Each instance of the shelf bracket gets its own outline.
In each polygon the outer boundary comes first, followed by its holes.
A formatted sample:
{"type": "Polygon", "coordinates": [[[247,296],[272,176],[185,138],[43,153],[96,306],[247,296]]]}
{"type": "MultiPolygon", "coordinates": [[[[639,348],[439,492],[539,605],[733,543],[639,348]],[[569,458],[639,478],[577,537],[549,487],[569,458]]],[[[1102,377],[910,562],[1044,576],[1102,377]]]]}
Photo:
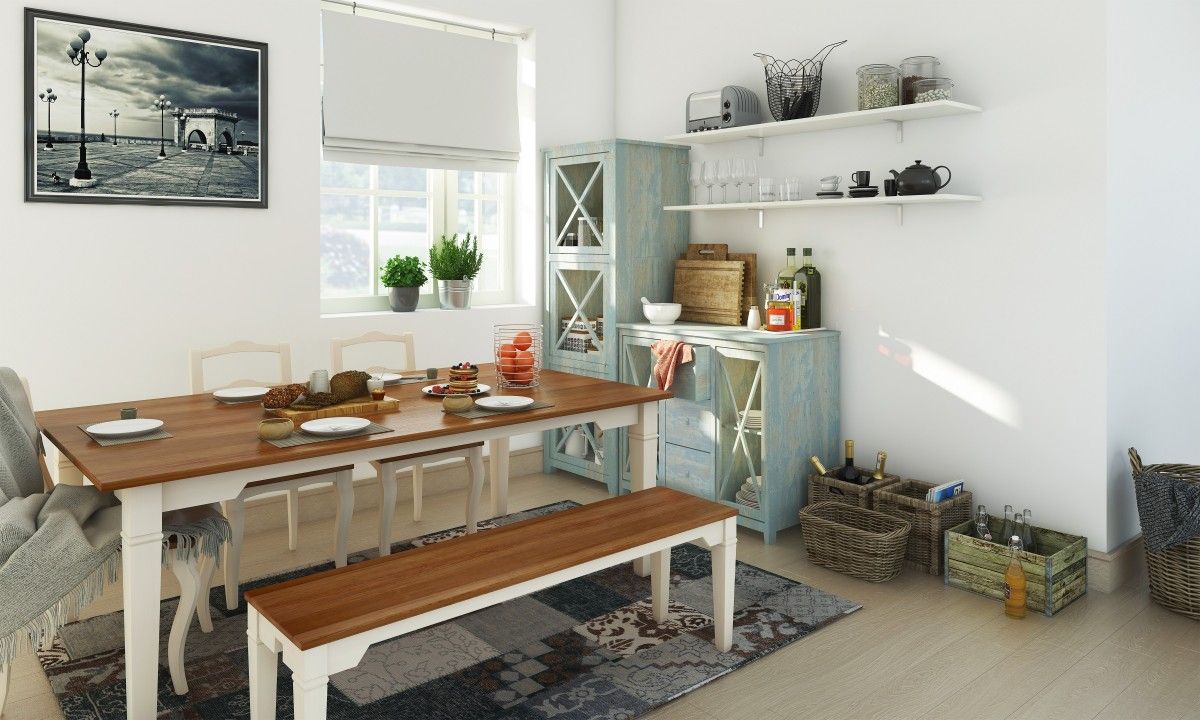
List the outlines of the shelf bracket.
{"type": "Polygon", "coordinates": [[[757,211],[758,219],[758,225],[759,229],[763,229],[764,225],[764,210],[760,209],[757,211]]]}
{"type": "Polygon", "coordinates": [[[904,223],[904,206],[897,204],[896,207],[896,220],[898,226],[902,227],[904,223]]]}
{"type": "Polygon", "coordinates": [[[890,121],[895,125],[896,133],[896,143],[903,143],[904,139],[904,134],[903,129],[904,125],[903,121],[890,121]]]}
{"type": "Polygon", "coordinates": [[[765,137],[759,137],[758,140],[759,141],[758,154],[759,157],[764,157],[765,151],[765,137]]]}

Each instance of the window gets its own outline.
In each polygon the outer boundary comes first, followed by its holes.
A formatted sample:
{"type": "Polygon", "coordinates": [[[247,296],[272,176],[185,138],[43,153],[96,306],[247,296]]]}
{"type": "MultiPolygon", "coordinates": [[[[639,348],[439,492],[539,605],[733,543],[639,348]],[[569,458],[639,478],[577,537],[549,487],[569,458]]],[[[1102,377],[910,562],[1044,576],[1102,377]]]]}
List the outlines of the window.
{"type": "MultiPolygon", "coordinates": [[[[344,163],[324,161],[321,173],[321,312],[335,313],[388,310],[387,289],[379,283],[380,267],[393,255],[414,255],[428,263],[428,249],[442,234],[477,235],[485,261],[473,289],[472,305],[509,303],[512,299],[512,246],[513,176],[508,173],[439,170],[344,163]]],[[[436,288],[432,278],[423,288],[419,307],[438,307],[436,288]]]]}

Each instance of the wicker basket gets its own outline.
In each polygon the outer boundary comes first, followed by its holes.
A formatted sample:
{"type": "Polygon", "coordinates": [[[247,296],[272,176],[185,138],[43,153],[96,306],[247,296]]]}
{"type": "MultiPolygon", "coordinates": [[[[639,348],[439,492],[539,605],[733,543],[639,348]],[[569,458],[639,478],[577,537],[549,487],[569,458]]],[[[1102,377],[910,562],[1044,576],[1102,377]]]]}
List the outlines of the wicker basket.
{"type": "Polygon", "coordinates": [[[835,501],[829,501],[809,505],[800,511],[799,518],[808,559],[815,564],[860,579],[873,582],[883,582],[891,579],[902,571],[911,525],[907,522],[879,512],[835,501]]]}
{"type": "Polygon", "coordinates": [[[873,496],[875,510],[909,522],[912,526],[906,557],[910,564],[933,575],[941,575],[945,531],[970,519],[972,508],[972,494],[966,491],[937,503],[925,500],[926,492],[936,484],[910,479],[894,483],[876,491],[873,496]]]}
{"type": "MultiPolygon", "coordinates": [[[[1200,620],[1200,536],[1176,546],[1156,552],[1145,549],[1151,596],[1154,601],[1172,611],[1200,620]]],[[[1200,466],[1181,464],[1157,464],[1143,465],[1136,449],[1130,448],[1129,457],[1134,478],[1146,473],[1158,473],[1168,475],[1187,482],[1200,482],[1200,466]]],[[[1143,500],[1139,493],[1137,500],[1140,506],[1143,500]]]]}
{"type": "MultiPolygon", "coordinates": [[[[884,479],[863,485],[845,481],[825,475],[809,475],[809,483],[808,504],[829,501],[836,501],[872,510],[874,491],[900,481],[899,477],[885,473],[884,479]]],[[[869,477],[873,471],[857,468],[862,477],[869,477]]]]}

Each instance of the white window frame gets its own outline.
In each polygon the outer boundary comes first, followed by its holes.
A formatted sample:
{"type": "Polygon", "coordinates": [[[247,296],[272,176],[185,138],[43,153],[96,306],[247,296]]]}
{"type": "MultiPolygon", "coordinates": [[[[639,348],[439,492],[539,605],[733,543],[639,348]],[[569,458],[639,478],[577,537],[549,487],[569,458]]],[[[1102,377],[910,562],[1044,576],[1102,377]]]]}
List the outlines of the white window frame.
{"type": "MultiPolygon", "coordinates": [[[[345,297],[320,297],[321,314],[342,314],[390,310],[386,289],[379,285],[380,266],[387,261],[379,256],[379,198],[425,198],[428,215],[429,246],[444,234],[453,235],[447,228],[457,228],[458,203],[460,199],[495,200],[499,203],[498,228],[500,243],[499,257],[485,253],[484,264],[500,263],[501,289],[489,291],[472,290],[472,306],[504,305],[512,303],[514,295],[514,242],[515,174],[499,172],[500,182],[497,196],[469,193],[460,193],[458,189],[458,171],[427,170],[426,191],[384,190],[378,188],[379,166],[369,165],[369,180],[367,188],[320,187],[320,194],[367,197],[369,206],[371,286],[379,294],[345,297]]],[[[427,272],[431,280],[422,288],[418,309],[439,307],[435,279],[427,272]]],[[[477,223],[479,210],[483,203],[477,203],[477,223]]],[[[428,253],[421,258],[427,265],[428,253]]]]}

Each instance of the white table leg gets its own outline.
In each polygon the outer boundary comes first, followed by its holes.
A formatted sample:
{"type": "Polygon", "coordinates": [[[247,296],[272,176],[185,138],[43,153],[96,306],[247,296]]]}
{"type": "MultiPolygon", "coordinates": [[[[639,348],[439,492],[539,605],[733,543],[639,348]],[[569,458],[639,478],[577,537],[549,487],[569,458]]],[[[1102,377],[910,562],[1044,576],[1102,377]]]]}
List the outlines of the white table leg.
{"type": "Polygon", "coordinates": [[[658,552],[650,557],[652,569],[652,608],[654,621],[663,624],[668,618],[671,549],[669,548],[658,552]]]}
{"type": "Polygon", "coordinates": [[[122,503],[122,579],[124,620],[125,678],[127,705],[127,717],[131,720],[152,720],[157,714],[158,653],[160,638],[159,614],[161,587],[162,518],[163,504],[161,485],[146,485],[116,492],[122,503]]]}
{"type": "Polygon", "coordinates": [[[328,679],[326,647],[320,647],[301,653],[297,668],[293,666],[293,695],[295,720],[327,720],[328,679]]]}
{"type": "Polygon", "coordinates": [[[423,510],[423,466],[420,462],[412,466],[410,470],[412,478],[413,514],[413,519],[414,523],[421,521],[423,510]]]}
{"type": "Polygon", "coordinates": [[[244,501],[239,498],[221,501],[222,513],[229,523],[231,531],[231,539],[224,547],[224,585],[226,606],[228,610],[235,610],[239,605],[240,556],[244,533],[244,501]]]}
{"type": "Polygon", "coordinates": [[[354,490],[351,470],[343,470],[335,473],[335,483],[337,499],[337,504],[335,530],[335,545],[333,559],[336,567],[343,567],[347,564],[348,544],[348,535],[354,507],[354,490]]]}
{"type": "Polygon", "coordinates": [[[489,441],[489,482],[493,517],[499,517],[507,514],[510,449],[510,440],[507,436],[489,441]]]}
{"type": "Polygon", "coordinates": [[[733,610],[735,593],[737,532],[736,519],[725,520],[724,541],[711,547],[715,637],[715,645],[721,652],[728,652],[732,645],[733,623],[733,610]]]}
{"type": "Polygon", "coordinates": [[[469,482],[466,505],[466,534],[472,534],[478,531],[479,505],[484,476],[483,459],[481,446],[470,449],[467,459],[469,482]]]}
{"type": "Polygon", "coordinates": [[[299,488],[292,488],[287,491],[287,510],[288,532],[288,542],[289,550],[293,551],[297,549],[298,541],[299,505],[299,488]]]}
{"type": "Polygon", "coordinates": [[[168,550],[168,562],[180,585],[180,594],[168,641],[168,663],[174,691],[178,695],[187,695],[188,687],[184,666],[184,657],[187,635],[195,610],[200,577],[196,558],[185,560],[179,558],[174,550],[168,550]]]}
{"type": "MultiPolygon", "coordinates": [[[[658,431],[658,402],[640,404],[638,411],[638,422],[629,428],[628,435],[631,475],[630,488],[633,493],[656,486],[658,431]]],[[[650,574],[651,569],[645,558],[640,558],[634,561],[634,572],[640,576],[644,577],[650,574]]]]}
{"type": "Polygon", "coordinates": [[[397,492],[396,469],[394,463],[380,463],[378,466],[381,491],[379,542],[378,552],[381,557],[390,554],[391,536],[391,528],[394,515],[397,492]]]}
{"type": "Polygon", "coordinates": [[[250,712],[251,720],[276,720],[278,653],[273,645],[268,645],[258,638],[257,628],[259,621],[258,613],[252,608],[248,608],[248,632],[250,712]]]}

